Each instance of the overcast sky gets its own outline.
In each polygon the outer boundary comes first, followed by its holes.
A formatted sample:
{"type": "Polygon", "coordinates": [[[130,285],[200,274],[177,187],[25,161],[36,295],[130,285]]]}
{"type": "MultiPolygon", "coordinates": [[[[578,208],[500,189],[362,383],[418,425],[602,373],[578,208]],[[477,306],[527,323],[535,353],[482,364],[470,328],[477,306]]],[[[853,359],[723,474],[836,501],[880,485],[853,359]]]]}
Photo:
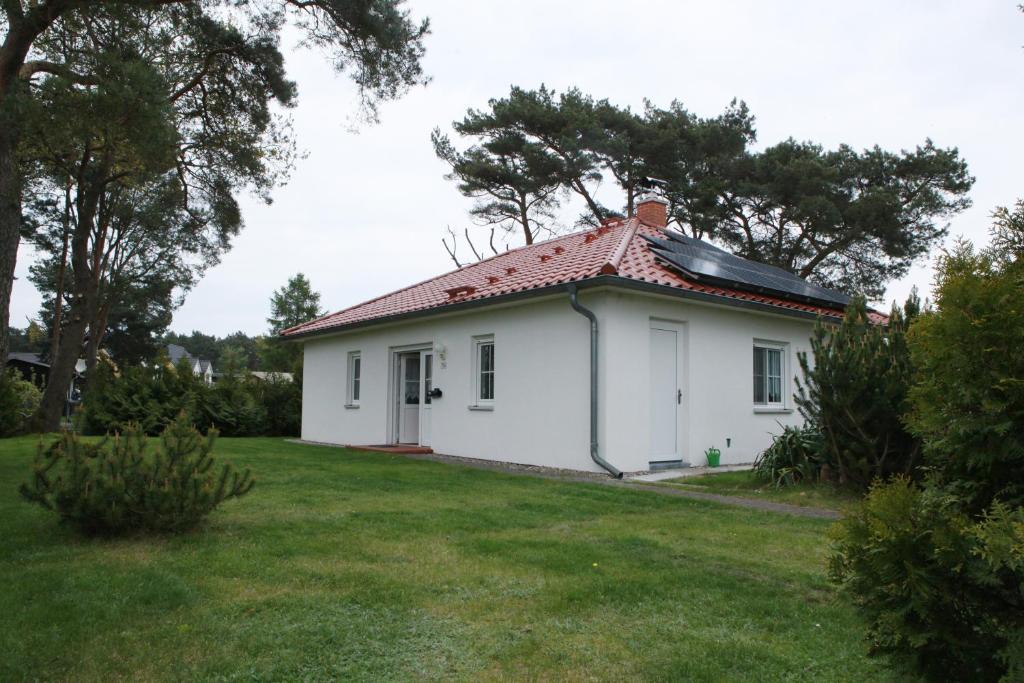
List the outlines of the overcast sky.
{"type": "MultiPolygon", "coordinates": [[[[676,98],[697,115],[715,116],[735,97],[746,101],[755,116],[759,147],[791,136],[833,147],[843,142],[860,149],[877,144],[891,150],[914,147],[930,136],[938,146],[958,146],[976,179],[972,208],[952,221],[951,234],[986,242],[990,210],[1024,195],[1022,112],[1024,108],[1024,18],[1013,1],[824,2],[820,1],[589,2],[433,0],[408,4],[415,17],[429,16],[432,24],[424,66],[433,82],[382,108],[380,124],[350,129],[356,105],[353,87],[317,54],[288,47],[288,72],[299,85],[299,104],[293,113],[299,147],[308,153],[269,206],[246,196],[243,201],[245,228],[219,266],[211,270],[176,314],[171,329],[224,335],[239,330],[252,334],[265,332],[270,293],[298,271],[307,274],[328,310],[337,310],[452,268],[440,241],[446,226],[466,227],[470,203],[443,177],[446,169],[433,153],[429,132],[508,92],[511,84],[533,89],[543,83],[560,91],[573,85],[598,98],[640,109],[645,97],[664,107],[676,98]]],[[[38,310],[39,297],[25,277],[32,253],[22,248],[10,322],[19,327],[38,310]]],[[[931,268],[926,262],[890,287],[886,300],[905,297],[912,284],[930,290],[931,268]]]]}

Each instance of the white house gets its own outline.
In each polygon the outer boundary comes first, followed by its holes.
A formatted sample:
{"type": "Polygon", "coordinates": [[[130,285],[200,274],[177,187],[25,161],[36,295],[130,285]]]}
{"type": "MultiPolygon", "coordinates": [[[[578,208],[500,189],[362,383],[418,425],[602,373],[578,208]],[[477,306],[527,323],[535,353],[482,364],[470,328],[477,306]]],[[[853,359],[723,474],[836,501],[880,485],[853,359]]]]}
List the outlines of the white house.
{"type": "Polygon", "coordinates": [[[627,472],[706,463],[705,450],[719,448],[723,463],[750,463],[784,424],[800,423],[793,397],[798,352],[806,351],[816,317],[840,319],[847,296],[811,285],[781,270],[746,261],[666,228],[666,202],[652,197],[640,202],[636,216],[510,251],[284,331],[284,337],[304,342],[302,439],[348,445],[417,445],[450,455],[588,471],[627,472]]]}
{"type": "Polygon", "coordinates": [[[194,374],[202,378],[206,384],[212,384],[215,374],[213,369],[212,362],[206,359],[194,356],[186,349],[180,345],[172,344],[167,344],[166,351],[169,362],[173,365],[177,366],[183,358],[186,359],[194,374]]]}

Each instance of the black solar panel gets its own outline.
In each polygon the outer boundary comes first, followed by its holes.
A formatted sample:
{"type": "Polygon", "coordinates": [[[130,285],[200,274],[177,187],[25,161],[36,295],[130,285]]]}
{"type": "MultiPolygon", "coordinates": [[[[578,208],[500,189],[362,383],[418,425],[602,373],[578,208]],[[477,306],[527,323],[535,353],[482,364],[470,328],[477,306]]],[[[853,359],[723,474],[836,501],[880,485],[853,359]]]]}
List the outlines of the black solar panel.
{"type": "Polygon", "coordinates": [[[709,243],[686,236],[681,233],[665,231],[663,239],[648,237],[653,253],[669,266],[698,281],[757,293],[770,294],[797,301],[833,307],[845,307],[851,299],[844,293],[814,285],[781,268],[748,260],[729,253],[709,243]]]}

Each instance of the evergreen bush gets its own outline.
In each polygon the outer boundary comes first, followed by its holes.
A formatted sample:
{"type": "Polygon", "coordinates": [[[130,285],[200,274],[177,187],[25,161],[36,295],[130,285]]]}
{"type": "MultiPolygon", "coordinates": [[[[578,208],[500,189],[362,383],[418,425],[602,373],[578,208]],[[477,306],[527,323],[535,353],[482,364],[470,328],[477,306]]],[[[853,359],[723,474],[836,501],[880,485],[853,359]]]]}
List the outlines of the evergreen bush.
{"type": "Polygon", "coordinates": [[[255,484],[249,471],[239,472],[228,463],[216,468],[212,454],[217,434],[216,430],[210,430],[204,438],[183,413],[163,430],[158,447],[150,454],[144,430],[131,424],[122,435],[106,437],[97,443],[86,443],[73,432],[65,432],[49,446],[40,445],[34,462],[32,481],[19,487],[23,497],[59,514],[61,518],[84,533],[110,535],[135,531],[180,532],[194,527],[223,501],[245,495],[255,484]]]}
{"type": "Polygon", "coordinates": [[[257,380],[245,372],[226,375],[210,386],[193,373],[187,362],[174,366],[158,362],[152,366],[123,368],[118,374],[108,367],[98,366],[86,390],[79,423],[84,433],[98,435],[125,430],[129,424],[137,425],[145,434],[156,435],[180,413],[184,412],[196,424],[203,428],[216,428],[223,436],[299,436],[301,414],[301,383],[279,379],[257,380]]]}
{"type": "Polygon", "coordinates": [[[841,323],[836,325],[818,322],[811,340],[812,364],[805,353],[797,354],[804,380],[797,379],[796,403],[805,420],[820,432],[823,459],[836,474],[839,484],[866,490],[874,479],[914,473],[920,459],[920,441],[904,428],[903,417],[908,409],[908,395],[912,374],[912,366],[906,340],[907,327],[921,309],[915,293],[902,310],[894,305],[887,326],[871,322],[865,300],[859,297],[851,302],[841,323]]]}
{"type": "Polygon", "coordinates": [[[973,511],[983,510],[996,498],[1012,505],[1024,505],[1024,259],[993,251],[977,252],[967,243],[962,243],[941,258],[935,296],[938,311],[922,316],[911,332],[911,350],[914,363],[918,368],[917,381],[911,393],[912,408],[907,419],[910,428],[924,440],[926,466],[938,474],[944,486],[954,487],[973,511]]]}
{"type": "Polygon", "coordinates": [[[16,371],[5,372],[0,368],[0,437],[12,436],[25,431],[28,421],[37,409],[42,396],[40,389],[34,384],[21,378],[16,371]]]}
{"type": "Polygon", "coordinates": [[[873,651],[889,653],[906,660],[927,679],[938,681],[995,681],[1024,666],[1023,649],[1024,618],[1024,510],[996,501],[978,518],[965,513],[962,500],[941,486],[918,487],[904,477],[874,486],[858,510],[844,518],[830,531],[834,542],[829,564],[829,576],[868,619],[868,638],[873,651]]]}
{"type": "Polygon", "coordinates": [[[911,662],[917,670],[933,680],[1024,681],[1024,355],[1024,264],[1017,239],[994,240],[995,247],[979,254],[963,242],[939,261],[936,284],[936,309],[921,316],[911,328],[908,340],[915,376],[909,395],[908,427],[924,441],[924,480],[920,488],[903,479],[873,487],[861,509],[834,527],[830,575],[869,619],[869,639],[876,650],[888,651],[911,662]]]}
{"type": "Polygon", "coordinates": [[[301,432],[302,390],[301,375],[296,373],[294,381],[289,381],[276,375],[269,375],[265,380],[252,383],[253,394],[265,411],[265,432],[270,435],[298,436],[301,432]]]}

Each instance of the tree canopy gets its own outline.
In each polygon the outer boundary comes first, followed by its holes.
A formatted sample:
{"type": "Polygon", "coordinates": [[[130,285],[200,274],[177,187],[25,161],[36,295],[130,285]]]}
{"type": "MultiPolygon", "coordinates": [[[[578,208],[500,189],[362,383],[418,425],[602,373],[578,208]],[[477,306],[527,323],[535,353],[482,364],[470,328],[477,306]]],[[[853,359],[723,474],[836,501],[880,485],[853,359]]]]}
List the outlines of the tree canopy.
{"type": "Polygon", "coordinates": [[[475,201],[470,213],[478,224],[504,229],[506,241],[517,234],[529,245],[541,231],[553,232],[565,228],[557,222],[557,210],[569,196],[578,196],[586,210],[576,223],[593,225],[610,216],[632,215],[638,196],[651,190],[669,201],[669,223],[699,238],[710,239],[744,257],[778,266],[822,285],[879,298],[887,282],[905,274],[913,262],[939,243],[946,233],[946,220],[970,205],[966,195],[974,182],[957,150],[938,148],[929,139],[912,151],[891,152],[875,147],[859,152],[846,145],[830,151],[817,144],[789,139],[758,151],[751,146],[757,140],[753,117],[743,102],[733,101],[719,114],[705,119],[690,112],[678,101],[662,109],[647,101],[641,113],[572,89],[559,94],[543,86],[532,91],[513,86],[507,97],[490,100],[486,109],[472,109],[453,125],[454,132],[470,143],[463,149],[438,128],[432,136],[436,154],[449,165],[460,192],[475,201]],[[614,206],[604,206],[596,197],[610,185],[618,191],[614,206]]]}
{"type": "Polygon", "coordinates": [[[273,292],[270,300],[271,312],[267,320],[269,327],[269,338],[261,340],[261,368],[270,371],[297,372],[301,370],[302,346],[281,339],[278,335],[285,330],[323,315],[324,311],[320,306],[320,294],[314,290],[304,274],[299,273],[289,279],[285,286],[273,292]]]}
{"type": "MultiPolygon", "coordinates": [[[[306,45],[323,52],[339,72],[346,72],[358,87],[362,113],[374,120],[379,102],[401,96],[409,87],[426,82],[420,63],[428,23],[412,19],[399,0],[250,0],[199,3],[188,0],[101,0],[97,2],[3,0],[0,4],[0,138],[0,356],[6,349],[10,294],[20,234],[37,224],[31,220],[23,225],[23,194],[41,176],[51,178],[82,167],[82,142],[87,140],[89,172],[72,176],[86,208],[114,182],[125,185],[176,180],[187,220],[218,228],[227,239],[242,225],[234,195],[245,187],[268,197],[270,189],[287,175],[291,146],[286,121],[278,112],[295,101],[295,87],[286,77],[278,39],[287,25],[296,26],[306,45]],[[91,184],[89,192],[81,191],[82,180],[91,184]],[[45,144],[40,145],[39,132],[45,132],[45,144]]],[[[88,223],[97,213],[77,208],[76,222],[88,223]]]]}
{"type": "MultiPolygon", "coordinates": [[[[295,154],[285,110],[296,102],[295,86],[286,76],[278,38],[290,15],[304,30],[308,42],[331,53],[338,68],[349,68],[361,91],[364,111],[373,118],[377,101],[395,97],[423,79],[419,64],[426,24],[415,25],[395,0],[325,2],[151,3],[102,2],[67,8],[34,37],[19,73],[19,87],[0,103],[0,109],[17,118],[18,181],[33,180],[17,194],[28,201],[22,231],[45,256],[33,273],[37,283],[51,283],[52,378],[40,409],[40,425],[56,427],[66,386],[86,339],[85,356],[91,366],[112,321],[163,331],[169,313],[208,267],[216,263],[243,225],[236,195],[247,188],[268,200],[272,189],[286,179],[295,154]],[[132,311],[147,319],[130,321],[132,311]]],[[[21,19],[13,8],[8,13],[11,40],[21,19]]]]}

